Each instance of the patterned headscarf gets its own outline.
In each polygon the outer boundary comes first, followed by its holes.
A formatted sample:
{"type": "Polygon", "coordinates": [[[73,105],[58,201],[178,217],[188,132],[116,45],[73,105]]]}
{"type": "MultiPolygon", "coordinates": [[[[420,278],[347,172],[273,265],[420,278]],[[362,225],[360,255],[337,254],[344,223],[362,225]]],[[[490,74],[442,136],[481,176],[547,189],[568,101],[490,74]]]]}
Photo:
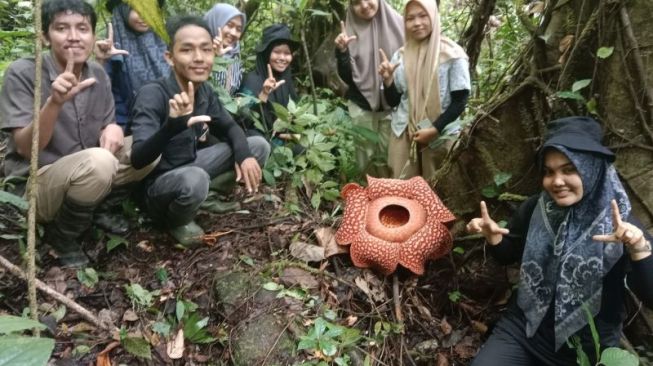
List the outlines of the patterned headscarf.
{"type": "MultiPolygon", "coordinates": [[[[216,79],[219,84],[233,96],[239,89],[242,78],[242,63],[240,59],[240,41],[237,41],[232,50],[225,53],[222,57],[231,61],[225,70],[217,71],[212,73],[212,77],[216,79]]],[[[246,23],[246,15],[235,7],[229,4],[220,3],[215,5],[205,14],[204,19],[207,23],[211,32],[212,38],[216,37],[219,29],[223,27],[234,17],[240,16],[242,20],[242,26],[245,27],[246,23]]]]}
{"type": "Polygon", "coordinates": [[[617,201],[622,218],[626,220],[631,210],[631,205],[614,167],[601,155],[567,148],[561,145],[548,145],[567,156],[579,173],[583,184],[583,198],[570,207],[559,207],[545,191],[541,194],[530,221],[521,267],[518,302],[526,317],[526,335],[533,337],[552,303],[554,307],[555,350],[559,349],[569,337],[589,323],[583,306],[587,306],[592,315],[596,316],[600,310],[602,293],[603,278],[623,255],[623,246],[619,243],[604,243],[592,240],[593,235],[610,233],[614,230],[610,203],[613,198],[617,201]]]}
{"type": "Polygon", "coordinates": [[[123,3],[115,7],[112,12],[112,23],[114,31],[114,42],[116,48],[128,51],[130,55],[120,56],[116,57],[124,57],[124,61],[132,93],[136,93],[141,86],[147,82],[169,75],[170,70],[169,66],[165,60],[164,55],[167,48],[166,44],[151,30],[144,33],[138,33],[131,29],[128,25],[129,14],[132,9],[128,5],[123,3]]]}

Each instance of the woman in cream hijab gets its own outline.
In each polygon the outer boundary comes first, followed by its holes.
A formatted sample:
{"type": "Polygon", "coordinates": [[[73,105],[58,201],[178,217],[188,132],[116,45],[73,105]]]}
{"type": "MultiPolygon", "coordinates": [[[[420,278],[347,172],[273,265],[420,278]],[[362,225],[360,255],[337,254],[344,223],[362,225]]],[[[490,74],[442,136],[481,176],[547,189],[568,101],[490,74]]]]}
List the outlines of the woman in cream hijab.
{"type": "Polygon", "coordinates": [[[335,39],[338,76],[349,86],[345,96],[348,100],[348,109],[354,124],[377,132],[380,142],[366,141],[358,144],[357,163],[362,172],[378,177],[386,177],[390,174],[383,158],[375,164],[372,160],[380,156],[385,157],[390,129],[390,107],[384,100],[382,89],[382,80],[376,69],[381,61],[378,50],[382,49],[388,54],[392,54],[404,44],[404,28],[402,16],[383,0],[350,0],[345,22],[341,22],[341,32],[335,39]]]}
{"type": "Polygon", "coordinates": [[[385,98],[391,106],[396,107],[392,115],[391,127],[392,131],[389,142],[388,161],[394,178],[408,178],[418,175],[430,180],[438,169],[451,143],[445,143],[434,149],[427,146],[438,137],[446,133],[456,134],[460,131],[449,131],[446,126],[457,119],[464,110],[471,87],[468,66],[467,55],[461,47],[441,33],[438,9],[435,0],[411,0],[406,5],[404,16],[405,22],[406,45],[394,54],[391,61],[380,51],[382,61],[378,68],[378,72],[383,78],[385,98]]]}

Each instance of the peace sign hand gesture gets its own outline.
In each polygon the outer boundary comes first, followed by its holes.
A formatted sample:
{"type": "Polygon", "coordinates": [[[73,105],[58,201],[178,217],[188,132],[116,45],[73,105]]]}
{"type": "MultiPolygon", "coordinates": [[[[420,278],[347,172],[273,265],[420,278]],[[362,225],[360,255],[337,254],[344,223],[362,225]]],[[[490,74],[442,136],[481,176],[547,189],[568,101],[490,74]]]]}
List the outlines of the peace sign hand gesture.
{"type": "Polygon", "coordinates": [[[222,34],[220,29],[217,29],[217,35],[214,37],[213,42],[213,48],[216,56],[220,57],[222,56],[233,49],[233,47],[229,45],[226,44],[223,39],[222,34]]]}
{"type": "Polygon", "coordinates": [[[341,33],[336,37],[334,41],[336,45],[336,46],[340,52],[344,52],[347,50],[348,46],[352,41],[357,40],[357,36],[349,36],[348,37],[346,29],[345,24],[342,20],[340,23],[341,29],[341,33]]]}
{"type": "Polygon", "coordinates": [[[616,200],[611,201],[612,214],[614,230],[611,234],[603,235],[594,235],[592,238],[597,241],[604,242],[614,242],[621,241],[628,251],[633,255],[646,253],[647,257],[651,252],[650,244],[646,239],[642,230],[630,223],[622,221],[620,212],[616,200]]]}
{"type": "Polygon", "coordinates": [[[79,81],[77,77],[74,73],[74,57],[73,50],[69,48],[67,63],[64,72],[59,75],[52,83],[51,90],[50,101],[58,105],[62,105],[69,100],[75,97],[79,93],[96,82],[96,78],[89,78],[82,81],[79,81]]]}
{"type": "Polygon", "coordinates": [[[378,72],[383,79],[384,85],[388,86],[392,85],[393,81],[393,75],[395,71],[399,65],[399,63],[395,64],[391,64],[388,59],[383,49],[379,49],[381,59],[381,63],[378,67],[378,72]]]}
{"type": "Polygon", "coordinates": [[[286,82],[283,80],[277,81],[274,77],[271,67],[269,63],[267,66],[268,70],[268,78],[264,81],[261,92],[259,94],[259,100],[264,101],[262,102],[267,102],[270,93],[271,93],[286,82]]]}
{"type": "Polygon", "coordinates": [[[188,83],[188,92],[183,91],[179,94],[175,94],[169,101],[169,118],[175,118],[193,113],[194,103],[194,85],[190,80],[188,83]]]}
{"type": "Polygon", "coordinates": [[[485,202],[481,200],[480,205],[481,217],[472,219],[466,226],[467,231],[472,234],[482,234],[490,245],[498,245],[501,241],[504,235],[509,234],[509,230],[505,228],[501,228],[489,215],[485,202]]]}
{"type": "Polygon", "coordinates": [[[113,30],[112,25],[110,22],[108,25],[108,38],[103,40],[98,40],[95,42],[94,51],[95,57],[98,62],[103,63],[108,59],[116,55],[129,55],[129,51],[117,49],[116,50],[113,38],[113,30]]]}

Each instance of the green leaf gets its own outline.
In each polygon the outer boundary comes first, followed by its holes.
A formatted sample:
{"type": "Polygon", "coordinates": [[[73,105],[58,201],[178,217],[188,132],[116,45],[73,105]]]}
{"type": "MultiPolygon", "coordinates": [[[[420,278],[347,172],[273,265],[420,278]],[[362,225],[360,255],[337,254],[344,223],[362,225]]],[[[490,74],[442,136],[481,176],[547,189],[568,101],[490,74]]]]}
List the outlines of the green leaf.
{"type": "MultiPolygon", "coordinates": [[[[0,336],[0,366],[13,366],[17,365],[34,366],[42,366],[46,365],[54,348],[54,340],[49,338],[42,338],[18,336],[0,336]]],[[[6,328],[0,326],[1,332],[6,332],[6,328]]]]}
{"type": "Polygon", "coordinates": [[[209,318],[207,317],[200,319],[198,314],[194,313],[185,321],[184,328],[184,335],[186,339],[193,343],[210,343],[216,340],[209,334],[205,328],[208,324],[209,318]]]}
{"type": "Polygon", "coordinates": [[[497,196],[499,192],[497,187],[493,185],[491,185],[486,187],[481,190],[481,194],[485,197],[489,198],[493,198],[497,196]]]}
{"type": "Polygon", "coordinates": [[[337,316],[337,312],[333,310],[329,309],[328,309],[324,312],[323,316],[327,319],[332,321],[336,319],[337,316]]]}
{"type": "Polygon", "coordinates": [[[109,239],[106,244],[107,252],[110,252],[117,247],[121,245],[123,245],[127,246],[128,242],[126,238],[116,235],[112,234],[108,234],[109,239]]]}
{"type": "Polygon", "coordinates": [[[169,278],[168,273],[165,267],[158,267],[155,272],[155,276],[159,282],[163,284],[167,282],[169,278]]]}
{"type": "Polygon", "coordinates": [[[185,305],[183,301],[177,301],[176,303],[176,307],[175,312],[177,319],[177,321],[181,321],[184,315],[185,311],[185,305]]]}
{"type": "Polygon", "coordinates": [[[302,350],[307,349],[312,350],[317,348],[317,342],[315,339],[303,336],[298,344],[298,350],[302,350]]]}
{"type": "Polygon", "coordinates": [[[614,50],[614,47],[600,47],[597,52],[597,57],[599,57],[601,59],[605,59],[612,55],[614,50]]]}
{"type": "Polygon", "coordinates": [[[0,191],[0,203],[8,203],[23,211],[27,211],[28,207],[28,203],[25,199],[21,197],[6,191],[0,191]]]}
{"type": "Polygon", "coordinates": [[[267,282],[262,286],[265,290],[272,291],[277,291],[283,288],[284,287],[274,282],[267,282]]]}
{"type": "Polygon", "coordinates": [[[510,173],[504,172],[500,172],[494,175],[494,182],[496,186],[500,186],[504,184],[509,181],[512,176],[512,174],[510,173]]]}
{"type": "Polygon", "coordinates": [[[238,258],[244,263],[251,267],[253,267],[255,266],[254,261],[252,258],[246,255],[242,255],[238,258]]]}
{"type": "Polygon", "coordinates": [[[73,349],[72,353],[74,357],[80,357],[89,353],[91,349],[88,345],[87,345],[82,344],[77,346],[73,349]]]}
{"type": "Polygon", "coordinates": [[[455,253],[460,254],[461,254],[461,255],[465,253],[465,249],[459,246],[456,246],[452,251],[455,253]]]}
{"type": "Polygon", "coordinates": [[[153,331],[165,337],[166,337],[170,334],[171,326],[169,323],[165,322],[155,322],[152,326],[152,331],[153,331]]]}
{"type": "Polygon", "coordinates": [[[564,99],[571,99],[575,100],[584,101],[585,99],[581,94],[577,92],[567,91],[560,91],[556,93],[557,96],[564,99]]]}
{"type": "Polygon", "coordinates": [[[170,40],[165,27],[165,21],[163,13],[158,5],[158,0],[125,0],[126,3],[134,10],[138,13],[145,23],[149,25],[152,30],[165,42],[169,44],[170,40]]]}
{"type": "Polygon", "coordinates": [[[625,350],[618,348],[614,347],[610,347],[605,349],[601,355],[600,364],[607,366],[635,366],[639,365],[639,361],[637,357],[631,353],[625,350]]]}
{"type": "Polygon", "coordinates": [[[587,109],[591,114],[598,115],[598,104],[596,99],[595,98],[591,98],[588,102],[587,100],[586,107],[587,109]]]}
{"type": "Polygon", "coordinates": [[[449,300],[454,303],[456,303],[461,300],[460,299],[462,295],[460,292],[456,290],[448,293],[449,300]]]}
{"type": "Polygon", "coordinates": [[[81,284],[89,288],[93,288],[97,284],[99,280],[97,273],[92,267],[86,267],[88,268],[77,270],[77,278],[81,284]]]}
{"type": "Polygon", "coordinates": [[[582,79],[584,80],[579,80],[575,82],[574,83],[572,86],[572,90],[573,92],[577,92],[582,89],[586,87],[591,83],[592,79],[582,79]]]}
{"type": "Polygon", "coordinates": [[[319,337],[324,333],[327,327],[327,322],[322,318],[318,318],[315,320],[314,327],[316,334],[316,336],[319,337]]]}
{"type": "Polygon", "coordinates": [[[133,284],[129,285],[125,285],[126,292],[133,304],[141,306],[148,307],[152,305],[154,298],[154,296],[159,294],[159,290],[153,291],[148,291],[138,284],[133,284]]]}
{"type": "Polygon", "coordinates": [[[331,357],[329,356],[334,356],[337,352],[337,347],[334,341],[330,339],[321,339],[319,342],[319,347],[322,353],[326,356],[331,357]]]}
{"type": "Polygon", "coordinates": [[[147,359],[151,359],[151,352],[150,345],[144,338],[138,337],[125,337],[122,341],[123,346],[127,352],[138,357],[147,359]]]}
{"type": "Polygon", "coordinates": [[[36,321],[26,318],[8,315],[2,315],[0,318],[0,334],[5,334],[36,328],[43,330],[46,326],[36,321]]]}

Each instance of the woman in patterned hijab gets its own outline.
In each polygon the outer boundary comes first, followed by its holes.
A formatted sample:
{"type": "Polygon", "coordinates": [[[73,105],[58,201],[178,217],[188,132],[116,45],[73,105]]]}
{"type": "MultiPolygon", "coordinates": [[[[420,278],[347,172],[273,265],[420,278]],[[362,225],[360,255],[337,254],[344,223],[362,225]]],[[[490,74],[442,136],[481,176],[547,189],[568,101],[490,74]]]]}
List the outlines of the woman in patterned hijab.
{"type": "Polygon", "coordinates": [[[625,312],[624,305],[625,293],[624,276],[629,286],[649,308],[653,305],[653,257],[651,251],[650,237],[630,214],[631,204],[612,164],[614,154],[601,144],[602,133],[599,123],[588,117],[570,117],[553,121],[549,126],[549,133],[540,153],[543,191],[525,202],[515,214],[507,229],[501,228],[488,215],[485,204],[481,202],[481,217],[473,219],[467,226],[469,232],[483,234],[494,257],[505,264],[521,260],[519,287],[506,312],[471,365],[575,365],[576,348],[581,347],[593,359],[594,350],[589,321],[591,315],[603,347],[618,346],[625,312]]]}

